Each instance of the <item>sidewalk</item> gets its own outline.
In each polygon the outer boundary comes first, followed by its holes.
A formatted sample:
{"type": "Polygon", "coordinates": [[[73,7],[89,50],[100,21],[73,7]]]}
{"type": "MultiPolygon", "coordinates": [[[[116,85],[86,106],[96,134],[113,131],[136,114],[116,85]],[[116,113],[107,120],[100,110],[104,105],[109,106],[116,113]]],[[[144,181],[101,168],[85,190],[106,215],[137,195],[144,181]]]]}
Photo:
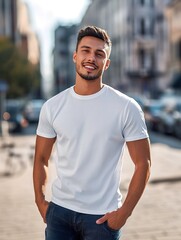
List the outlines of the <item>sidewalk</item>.
{"type": "MultiPolygon", "coordinates": [[[[31,150],[32,152],[31,146],[33,146],[35,138],[31,136],[26,137],[14,137],[10,142],[13,140],[16,146],[16,151],[22,152],[22,158],[25,164],[23,171],[18,171],[10,175],[7,168],[4,176],[2,170],[2,164],[0,170],[0,213],[0,240],[39,240],[44,239],[43,228],[44,230],[44,225],[42,222],[34,203],[33,189],[32,180],[32,163],[29,154],[31,150]]],[[[1,163],[3,159],[2,156],[6,157],[5,151],[1,149],[0,155],[1,163]]],[[[14,157],[13,161],[17,161],[17,166],[19,159],[16,157],[14,157]]]]}
{"type": "MultiPolygon", "coordinates": [[[[143,196],[130,219],[128,220],[126,225],[123,230],[123,236],[120,240],[181,240],[181,190],[181,149],[176,149],[157,143],[152,145],[152,156],[153,160],[152,169],[152,175],[149,183],[143,196]]],[[[7,174],[3,175],[2,158],[5,157],[5,152],[0,150],[0,222],[0,240],[44,240],[44,231],[45,225],[42,221],[34,202],[34,198],[32,180],[32,162],[31,155],[34,151],[32,147],[35,141],[35,136],[23,136],[21,137],[13,137],[13,141],[15,142],[17,152],[19,148],[24,164],[23,171],[19,171],[10,175],[7,174]]],[[[133,167],[126,151],[124,155],[124,159],[123,174],[121,188],[124,196],[125,195],[133,169],[133,167]]],[[[50,178],[52,182],[55,171],[52,162],[50,165],[50,178]]],[[[49,184],[47,196],[49,200],[50,194],[50,185],[49,184]]],[[[13,161],[19,161],[17,156],[15,156],[13,161]]]]}
{"type": "MultiPolygon", "coordinates": [[[[181,149],[174,149],[162,144],[152,144],[152,171],[150,180],[142,198],[141,199],[131,217],[128,221],[123,231],[124,237],[120,240],[181,240],[181,190],[181,149]]],[[[127,186],[128,180],[125,172],[123,184],[127,186]]],[[[126,162],[124,171],[126,172],[130,170],[129,164],[126,162]]]]}

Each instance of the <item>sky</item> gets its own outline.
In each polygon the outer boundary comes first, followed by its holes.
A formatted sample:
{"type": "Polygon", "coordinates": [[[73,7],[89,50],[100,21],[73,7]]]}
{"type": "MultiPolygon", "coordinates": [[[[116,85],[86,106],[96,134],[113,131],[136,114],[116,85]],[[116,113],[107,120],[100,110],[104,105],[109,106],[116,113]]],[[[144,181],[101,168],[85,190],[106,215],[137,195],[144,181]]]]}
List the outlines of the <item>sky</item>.
{"type": "Polygon", "coordinates": [[[51,68],[52,68],[51,64],[52,58],[51,54],[53,49],[54,43],[54,31],[57,26],[67,24],[72,24],[80,22],[81,18],[86,10],[91,1],[92,0],[34,0],[21,0],[28,5],[30,17],[30,21],[33,29],[37,34],[39,38],[41,46],[41,68],[44,81],[48,83],[52,77],[52,72],[51,68]]]}

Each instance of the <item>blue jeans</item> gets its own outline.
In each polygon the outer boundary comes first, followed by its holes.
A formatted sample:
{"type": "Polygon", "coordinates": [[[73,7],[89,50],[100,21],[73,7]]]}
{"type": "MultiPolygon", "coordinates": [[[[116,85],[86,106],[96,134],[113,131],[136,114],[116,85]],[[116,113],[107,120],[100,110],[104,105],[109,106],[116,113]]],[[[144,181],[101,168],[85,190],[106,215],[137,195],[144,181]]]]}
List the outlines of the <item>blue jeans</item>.
{"type": "Polygon", "coordinates": [[[120,240],[120,230],[114,230],[109,228],[107,222],[100,224],[96,224],[96,220],[104,215],[95,215],[79,213],[59,206],[51,202],[47,211],[46,217],[47,225],[45,232],[45,239],[48,240],[120,240]]]}

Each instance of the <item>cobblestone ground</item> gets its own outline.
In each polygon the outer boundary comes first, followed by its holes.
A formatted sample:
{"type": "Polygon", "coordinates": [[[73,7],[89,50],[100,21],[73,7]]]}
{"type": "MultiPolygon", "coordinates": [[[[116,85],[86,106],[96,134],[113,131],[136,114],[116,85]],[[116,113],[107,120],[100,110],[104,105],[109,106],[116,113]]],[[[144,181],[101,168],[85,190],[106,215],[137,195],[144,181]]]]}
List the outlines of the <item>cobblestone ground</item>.
{"type": "MultiPolygon", "coordinates": [[[[181,190],[181,144],[180,149],[176,149],[157,143],[151,145],[152,153],[152,171],[150,180],[142,198],[141,199],[131,217],[124,228],[122,240],[181,240],[181,190]]],[[[123,179],[123,183],[122,185],[127,187],[129,180],[128,175],[125,173],[130,172],[131,167],[127,160],[123,169],[124,174],[123,179]]]]}
{"type": "MultiPolygon", "coordinates": [[[[181,164],[181,148],[175,148],[159,143],[155,143],[151,145],[152,151],[152,174],[148,185],[143,196],[132,215],[123,229],[123,235],[121,240],[181,240],[181,164]]],[[[33,136],[12,137],[9,141],[15,143],[15,148],[11,148],[11,151],[3,148],[1,138],[0,147],[0,240],[43,240],[45,224],[43,223],[34,203],[33,187],[32,182],[32,156],[35,137],[33,136]],[[8,163],[8,153],[11,157],[8,163]]],[[[126,151],[124,155],[124,160],[123,173],[121,189],[125,196],[133,167],[126,151]]],[[[55,171],[52,162],[50,165],[50,183],[53,179],[55,171]]],[[[47,198],[50,198],[50,185],[49,183],[47,198]]]]}

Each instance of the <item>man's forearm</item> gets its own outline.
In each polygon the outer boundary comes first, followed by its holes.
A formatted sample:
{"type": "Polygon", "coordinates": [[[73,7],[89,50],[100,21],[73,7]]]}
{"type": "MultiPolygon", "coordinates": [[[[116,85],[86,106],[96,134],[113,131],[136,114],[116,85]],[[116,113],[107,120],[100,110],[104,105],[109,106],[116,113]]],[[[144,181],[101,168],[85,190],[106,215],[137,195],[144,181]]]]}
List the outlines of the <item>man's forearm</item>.
{"type": "Polygon", "coordinates": [[[127,215],[129,217],[132,213],[132,212],[139,200],[141,196],[142,195],[148,180],[150,175],[150,163],[148,160],[147,162],[138,164],[135,168],[135,171],[131,180],[128,191],[127,195],[123,204],[121,208],[127,215]]]}
{"type": "Polygon", "coordinates": [[[53,145],[56,139],[57,138],[45,138],[37,135],[36,141],[35,152],[34,164],[33,173],[34,190],[35,196],[35,201],[39,210],[40,213],[44,221],[45,223],[46,221],[46,212],[49,204],[45,199],[45,195],[46,185],[48,178],[48,163],[51,153],[53,145]]]}
{"type": "Polygon", "coordinates": [[[135,171],[129,186],[128,192],[125,200],[123,204],[120,208],[115,211],[106,214],[95,222],[98,224],[101,224],[107,220],[111,228],[116,230],[122,228],[124,224],[125,224],[128,218],[132,213],[132,212],[140,198],[143,192],[149,177],[150,162],[142,164],[136,166],[135,171]]]}
{"type": "Polygon", "coordinates": [[[35,159],[34,167],[33,172],[34,191],[35,193],[35,201],[37,205],[43,201],[45,200],[45,193],[47,180],[48,176],[47,171],[48,173],[48,166],[42,161],[37,160],[35,159]]]}
{"type": "Polygon", "coordinates": [[[130,183],[129,186],[128,192],[124,202],[123,203],[122,207],[121,207],[116,210],[112,212],[107,213],[102,217],[96,221],[97,224],[101,224],[106,221],[108,221],[109,226],[113,229],[119,229],[123,227],[126,222],[128,218],[132,213],[142,194],[149,178],[150,172],[151,158],[150,153],[149,140],[147,139],[143,139],[135,141],[127,142],[128,149],[132,160],[135,166],[135,170],[130,183]]]}

